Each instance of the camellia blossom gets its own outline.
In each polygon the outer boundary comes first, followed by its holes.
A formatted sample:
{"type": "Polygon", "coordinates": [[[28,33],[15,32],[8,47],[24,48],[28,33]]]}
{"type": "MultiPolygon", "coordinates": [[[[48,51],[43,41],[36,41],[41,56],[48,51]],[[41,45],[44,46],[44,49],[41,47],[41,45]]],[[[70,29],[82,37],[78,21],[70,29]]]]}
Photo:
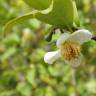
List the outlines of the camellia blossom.
{"type": "Polygon", "coordinates": [[[82,61],[83,56],[81,52],[81,45],[84,43],[89,41],[89,39],[90,41],[92,37],[92,33],[89,31],[85,29],[82,29],[78,30],[71,34],[72,33],[65,33],[61,34],[61,35],[58,39],[56,43],[58,50],[56,51],[46,53],[44,57],[44,61],[49,64],[53,64],[55,61],[61,57],[63,57],[64,60],[66,64],[69,64],[76,67],[80,65],[82,61]]]}

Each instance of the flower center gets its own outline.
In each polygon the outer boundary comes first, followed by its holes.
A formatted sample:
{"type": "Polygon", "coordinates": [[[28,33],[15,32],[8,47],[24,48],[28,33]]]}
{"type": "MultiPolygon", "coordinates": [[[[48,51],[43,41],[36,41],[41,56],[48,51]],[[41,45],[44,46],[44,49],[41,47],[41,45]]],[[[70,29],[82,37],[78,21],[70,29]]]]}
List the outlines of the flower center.
{"type": "Polygon", "coordinates": [[[80,55],[81,47],[80,49],[80,44],[76,43],[77,42],[73,42],[69,41],[71,42],[65,42],[61,47],[61,53],[64,58],[65,59],[69,61],[73,59],[78,58],[80,55]]]}

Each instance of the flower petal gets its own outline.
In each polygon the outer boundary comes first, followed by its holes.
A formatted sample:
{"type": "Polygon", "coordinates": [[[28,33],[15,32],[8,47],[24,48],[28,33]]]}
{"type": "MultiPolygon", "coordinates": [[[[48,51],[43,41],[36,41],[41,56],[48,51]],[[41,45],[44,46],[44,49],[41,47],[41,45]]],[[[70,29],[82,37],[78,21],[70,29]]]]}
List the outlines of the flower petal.
{"type": "Polygon", "coordinates": [[[44,59],[45,62],[49,64],[51,64],[56,61],[60,56],[61,58],[60,52],[58,51],[52,51],[54,52],[49,52],[45,54],[44,59]]]}
{"type": "Polygon", "coordinates": [[[83,55],[81,53],[80,56],[78,58],[70,60],[71,61],[65,60],[64,60],[66,64],[68,64],[72,66],[73,67],[77,67],[81,65],[79,64],[81,64],[83,59],[83,55]]]}
{"type": "Polygon", "coordinates": [[[63,43],[70,37],[70,33],[63,33],[59,38],[56,43],[57,47],[60,48],[63,43]]]}
{"type": "Polygon", "coordinates": [[[68,41],[74,41],[80,44],[82,44],[89,41],[89,39],[90,41],[92,37],[92,33],[89,31],[85,29],[81,29],[76,31],[68,38],[68,41]]]}

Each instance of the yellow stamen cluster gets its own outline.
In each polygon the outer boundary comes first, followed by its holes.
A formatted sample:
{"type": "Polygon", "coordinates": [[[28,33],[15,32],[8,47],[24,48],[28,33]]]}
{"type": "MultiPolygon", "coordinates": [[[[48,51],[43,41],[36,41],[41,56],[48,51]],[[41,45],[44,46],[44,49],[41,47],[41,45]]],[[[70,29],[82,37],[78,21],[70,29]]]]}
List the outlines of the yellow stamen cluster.
{"type": "Polygon", "coordinates": [[[65,42],[61,47],[61,53],[64,58],[65,59],[69,61],[73,59],[77,58],[81,55],[80,54],[81,49],[79,44],[75,42],[70,42],[72,41],[68,42],[65,42]]]}

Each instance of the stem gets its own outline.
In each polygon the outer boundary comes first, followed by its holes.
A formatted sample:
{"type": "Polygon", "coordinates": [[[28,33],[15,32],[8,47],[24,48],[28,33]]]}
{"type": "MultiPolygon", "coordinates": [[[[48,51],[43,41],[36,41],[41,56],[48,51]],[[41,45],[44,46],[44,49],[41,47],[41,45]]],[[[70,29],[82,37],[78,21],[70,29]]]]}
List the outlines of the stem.
{"type": "Polygon", "coordinates": [[[96,42],[96,36],[94,36],[93,35],[92,40],[95,40],[96,42]]]}
{"type": "Polygon", "coordinates": [[[58,28],[59,27],[52,26],[50,29],[49,33],[45,36],[45,40],[49,42],[51,41],[53,33],[54,35],[55,33],[55,32],[58,28]]]}
{"type": "Polygon", "coordinates": [[[75,88],[77,84],[76,79],[76,69],[72,68],[72,84],[75,88]]]}
{"type": "Polygon", "coordinates": [[[72,84],[75,90],[74,96],[80,96],[77,90],[77,86],[76,75],[76,68],[72,68],[72,84]]]}

